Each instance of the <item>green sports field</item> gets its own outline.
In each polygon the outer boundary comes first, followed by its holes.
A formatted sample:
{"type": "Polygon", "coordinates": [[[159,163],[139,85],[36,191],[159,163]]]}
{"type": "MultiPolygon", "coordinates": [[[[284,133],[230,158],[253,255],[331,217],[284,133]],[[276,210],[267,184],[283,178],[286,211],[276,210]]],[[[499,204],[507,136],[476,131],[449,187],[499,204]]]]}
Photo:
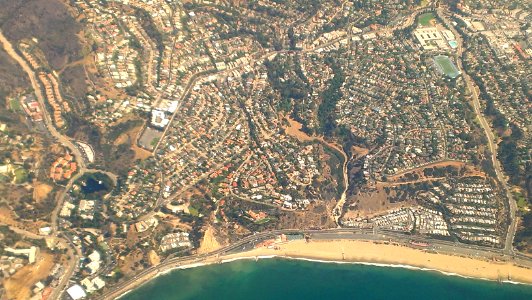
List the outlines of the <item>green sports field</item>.
{"type": "Polygon", "coordinates": [[[439,56],[434,57],[434,60],[437,68],[443,73],[447,76],[454,79],[455,78],[460,74],[460,72],[454,64],[449,58],[449,57],[443,55],[439,55],[439,56]]]}
{"type": "Polygon", "coordinates": [[[431,26],[431,21],[436,18],[434,16],[432,13],[426,13],[421,15],[420,15],[418,20],[418,24],[426,27],[431,26]]]}

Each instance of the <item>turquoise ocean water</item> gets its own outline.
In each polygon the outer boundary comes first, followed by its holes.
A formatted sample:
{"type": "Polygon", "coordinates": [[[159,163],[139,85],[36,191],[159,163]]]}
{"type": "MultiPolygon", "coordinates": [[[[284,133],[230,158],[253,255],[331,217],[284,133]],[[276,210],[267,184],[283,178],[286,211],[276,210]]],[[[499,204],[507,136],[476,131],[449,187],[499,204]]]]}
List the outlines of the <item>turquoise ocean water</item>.
{"type": "Polygon", "coordinates": [[[177,270],[151,281],[126,295],[121,299],[132,300],[225,299],[289,299],[293,300],[304,299],[430,299],[483,299],[532,299],[532,286],[492,282],[483,280],[467,279],[455,276],[448,276],[435,272],[352,264],[340,264],[281,259],[262,259],[258,261],[244,260],[183,270],[177,270]]]}

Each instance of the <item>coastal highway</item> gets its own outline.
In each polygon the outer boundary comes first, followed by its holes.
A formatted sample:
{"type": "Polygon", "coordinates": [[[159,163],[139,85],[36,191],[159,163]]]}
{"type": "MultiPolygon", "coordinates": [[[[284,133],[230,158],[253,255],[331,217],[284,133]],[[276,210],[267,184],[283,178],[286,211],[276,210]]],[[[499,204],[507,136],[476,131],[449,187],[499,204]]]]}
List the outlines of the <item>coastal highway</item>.
{"type": "Polygon", "coordinates": [[[262,241],[273,238],[277,235],[282,234],[292,234],[296,233],[308,235],[311,240],[353,240],[362,241],[385,242],[393,243],[442,254],[454,255],[485,259],[507,260],[526,267],[532,268],[532,260],[524,256],[517,255],[506,255],[501,249],[471,245],[458,243],[450,241],[445,241],[387,231],[367,229],[342,228],[338,229],[318,230],[281,230],[259,233],[254,234],[244,238],[239,241],[210,253],[167,259],[160,264],[142,271],[130,278],[113,286],[95,299],[114,299],[119,297],[128,291],[139,286],[159,274],[176,268],[188,266],[204,262],[208,260],[218,260],[225,255],[232,254],[244,253],[254,248],[254,245],[262,241]],[[427,247],[422,247],[411,245],[412,240],[429,244],[427,247]]]}

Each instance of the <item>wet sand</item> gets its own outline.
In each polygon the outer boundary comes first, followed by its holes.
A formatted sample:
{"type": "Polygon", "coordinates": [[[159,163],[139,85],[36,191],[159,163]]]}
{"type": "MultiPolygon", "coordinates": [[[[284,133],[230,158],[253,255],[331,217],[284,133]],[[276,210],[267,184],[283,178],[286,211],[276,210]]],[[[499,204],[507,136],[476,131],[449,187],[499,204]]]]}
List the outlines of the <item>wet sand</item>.
{"type": "Polygon", "coordinates": [[[276,250],[267,248],[259,248],[244,253],[220,257],[224,260],[229,260],[241,258],[246,258],[274,256],[294,258],[302,258],[329,261],[339,261],[382,264],[433,270],[448,274],[458,275],[467,277],[507,281],[510,274],[511,281],[532,284],[532,269],[523,268],[507,262],[493,261],[441,254],[432,253],[399,245],[383,244],[377,244],[372,242],[339,240],[333,241],[312,241],[308,243],[303,240],[299,240],[279,245],[276,250]]]}

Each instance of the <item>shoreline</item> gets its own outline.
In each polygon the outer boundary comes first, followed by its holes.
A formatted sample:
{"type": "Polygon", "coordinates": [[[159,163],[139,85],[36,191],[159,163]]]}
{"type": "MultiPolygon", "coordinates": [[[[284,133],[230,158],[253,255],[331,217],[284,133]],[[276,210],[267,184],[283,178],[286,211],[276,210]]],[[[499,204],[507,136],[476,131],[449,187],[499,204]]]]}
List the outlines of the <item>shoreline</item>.
{"type": "Polygon", "coordinates": [[[170,267],[138,278],[127,290],[115,296],[117,299],[122,297],[157,278],[168,274],[175,270],[192,268],[224,263],[228,263],[239,260],[248,260],[269,259],[273,258],[297,260],[324,263],[349,264],[408,269],[418,271],[436,272],[445,276],[455,276],[467,279],[473,279],[512,284],[532,285],[532,269],[518,266],[510,262],[498,261],[491,261],[461,256],[434,253],[415,248],[385,243],[375,243],[370,241],[328,240],[312,241],[308,243],[303,240],[298,240],[277,245],[278,249],[257,248],[241,253],[227,255],[170,267]]]}
{"type": "MultiPolygon", "coordinates": [[[[338,264],[359,265],[386,268],[398,268],[416,271],[433,272],[441,275],[459,277],[466,279],[481,280],[492,282],[497,282],[494,280],[483,277],[475,277],[467,276],[456,273],[448,272],[436,269],[420,267],[410,265],[398,264],[389,264],[360,261],[346,261],[324,260],[301,257],[280,256],[274,255],[269,256],[249,257],[234,258],[222,261],[222,263],[229,263],[242,260],[251,260],[274,259],[281,259],[301,261],[330,264],[338,264]]],[[[503,280],[499,283],[532,286],[532,283],[519,282],[508,280],[503,280]]],[[[175,270],[174,269],[160,275],[166,275],[175,270]]],[[[206,264],[202,266],[208,266],[213,264],[206,264]]],[[[198,266],[193,266],[193,268],[198,266]]]]}
{"type": "MultiPolygon", "coordinates": [[[[491,279],[483,277],[473,277],[462,275],[456,273],[448,272],[436,269],[418,267],[409,265],[399,264],[388,264],[368,262],[348,261],[341,261],[321,260],[305,258],[291,257],[271,257],[273,258],[277,258],[295,260],[299,260],[311,262],[325,263],[342,264],[350,264],[357,265],[372,266],[386,268],[398,268],[411,270],[416,271],[434,272],[442,275],[449,276],[460,277],[465,279],[482,280],[493,282],[496,281],[491,279]]],[[[508,280],[502,280],[501,283],[506,283],[511,284],[532,286],[532,283],[527,283],[508,280]]]]}

